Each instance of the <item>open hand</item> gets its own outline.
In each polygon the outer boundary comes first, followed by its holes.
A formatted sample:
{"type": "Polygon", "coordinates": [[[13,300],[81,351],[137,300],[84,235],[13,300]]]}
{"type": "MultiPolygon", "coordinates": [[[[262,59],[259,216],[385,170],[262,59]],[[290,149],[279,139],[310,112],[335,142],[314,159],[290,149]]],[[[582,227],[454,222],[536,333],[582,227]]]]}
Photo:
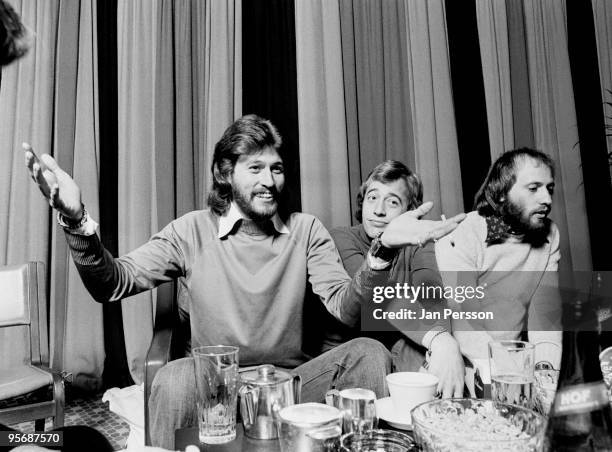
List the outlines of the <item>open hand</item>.
{"type": "Polygon", "coordinates": [[[459,214],[449,219],[437,221],[429,220],[420,220],[421,217],[429,212],[433,206],[433,202],[426,202],[416,209],[406,212],[395,218],[389,223],[381,237],[382,244],[386,247],[391,248],[398,248],[409,245],[417,245],[422,246],[429,241],[438,239],[453,231],[457,226],[467,216],[463,213],[459,214]]]}
{"type": "Polygon", "coordinates": [[[25,154],[25,163],[31,177],[51,206],[57,210],[63,215],[68,218],[75,221],[80,221],[82,214],[82,206],[80,189],[71,177],[59,167],[56,161],[49,154],[42,154],[40,159],[38,158],[29,144],[23,142],[23,147],[25,154]]]}

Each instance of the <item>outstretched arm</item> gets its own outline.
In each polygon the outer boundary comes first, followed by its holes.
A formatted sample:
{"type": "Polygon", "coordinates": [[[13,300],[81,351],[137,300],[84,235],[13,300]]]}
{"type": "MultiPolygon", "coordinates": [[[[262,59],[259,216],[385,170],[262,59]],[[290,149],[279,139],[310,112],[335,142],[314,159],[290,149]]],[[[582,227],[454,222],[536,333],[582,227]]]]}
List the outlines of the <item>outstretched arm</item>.
{"type": "MultiPolygon", "coordinates": [[[[95,228],[74,228],[70,229],[70,225],[78,225],[85,216],[79,187],[69,175],[59,167],[56,161],[50,155],[44,154],[39,159],[29,145],[24,142],[25,163],[31,177],[49,204],[61,214],[63,220],[69,227],[65,227],[66,237],[74,262],[87,289],[96,300],[101,302],[118,300],[155,287],[184,273],[185,258],[180,238],[175,224],[171,224],[139,248],[120,258],[114,258],[103,246],[95,232],[95,228]]],[[[189,222],[183,220],[182,227],[189,227],[189,222]]]]}

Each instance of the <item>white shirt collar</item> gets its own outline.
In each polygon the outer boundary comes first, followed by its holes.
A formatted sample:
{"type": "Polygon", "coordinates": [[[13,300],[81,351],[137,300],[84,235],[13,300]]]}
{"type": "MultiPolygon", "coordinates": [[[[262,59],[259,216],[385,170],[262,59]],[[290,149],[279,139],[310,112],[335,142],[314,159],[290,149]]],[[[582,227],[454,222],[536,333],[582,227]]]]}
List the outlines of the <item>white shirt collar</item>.
{"type": "MultiPolygon", "coordinates": [[[[227,213],[219,218],[218,238],[222,238],[228,235],[234,227],[237,221],[248,218],[234,202],[231,201],[230,208],[227,213]]],[[[289,230],[285,223],[281,219],[277,212],[271,219],[273,225],[277,232],[284,234],[288,234],[289,230]]]]}

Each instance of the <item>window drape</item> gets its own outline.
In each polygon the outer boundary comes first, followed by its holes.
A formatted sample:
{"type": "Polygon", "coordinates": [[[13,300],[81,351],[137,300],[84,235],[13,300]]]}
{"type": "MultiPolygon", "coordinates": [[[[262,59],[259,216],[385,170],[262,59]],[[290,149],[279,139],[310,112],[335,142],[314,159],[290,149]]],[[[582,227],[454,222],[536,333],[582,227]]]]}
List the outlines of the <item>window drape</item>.
{"type": "Polygon", "coordinates": [[[337,226],[350,224],[350,202],[347,145],[347,124],[345,112],[340,24],[339,0],[315,0],[306,2],[296,2],[295,7],[297,77],[300,159],[301,178],[303,182],[302,197],[302,211],[314,214],[328,226],[337,226]]]}
{"type": "Polygon", "coordinates": [[[304,210],[317,215],[328,226],[348,225],[346,205],[352,205],[351,214],[355,211],[355,197],[361,183],[374,166],[386,159],[401,160],[421,175],[425,189],[425,198],[435,202],[434,214],[453,214],[463,210],[460,174],[455,170],[458,166],[458,155],[453,113],[443,1],[405,1],[399,2],[341,0],[337,2],[297,2],[296,17],[296,33],[298,37],[298,93],[300,117],[300,146],[301,174],[305,181],[302,191],[304,210]],[[341,52],[341,68],[337,55],[341,52]]]}
{"type": "MultiPolygon", "coordinates": [[[[612,3],[608,0],[592,0],[593,11],[597,44],[598,66],[599,66],[600,82],[602,90],[602,99],[606,102],[612,102],[612,3]]],[[[604,115],[607,116],[607,124],[612,127],[612,106],[604,106],[604,115]]],[[[607,144],[608,154],[612,153],[612,131],[608,131],[610,135],[607,138],[607,144]]],[[[612,164],[610,170],[612,176],[612,164]]]]}
{"type": "Polygon", "coordinates": [[[561,251],[563,258],[560,263],[560,270],[563,274],[571,269],[576,270],[591,270],[590,242],[584,195],[576,119],[567,43],[566,10],[565,1],[553,0],[524,0],[525,27],[527,40],[527,54],[535,146],[549,153],[557,163],[556,180],[557,188],[553,202],[552,219],[558,224],[561,234],[561,251]]]}
{"type": "MultiPolygon", "coordinates": [[[[178,215],[205,206],[206,189],[210,185],[209,170],[214,144],[228,125],[241,114],[240,53],[240,2],[235,0],[184,1],[162,0],[123,0],[118,3],[118,70],[119,112],[119,199],[118,210],[119,254],[124,254],[140,245],[178,215]]],[[[144,358],[152,335],[154,300],[154,293],[142,293],[123,302],[123,322],[128,363],[132,376],[136,382],[142,382],[144,358]]]]}
{"type": "Polygon", "coordinates": [[[440,0],[428,1],[406,0],[406,23],[408,34],[409,75],[411,108],[414,125],[415,168],[421,177],[424,188],[424,200],[433,201],[432,217],[437,219],[441,213],[453,215],[464,211],[462,185],[460,168],[454,105],[451,89],[451,79],[444,2],[440,0]]]}
{"type": "Polygon", "coordinates": [[[508,40],[508,26],[506,14],[506,2],[502,0],[476,0],[476,8],[480,46],[487,112],[489,138],[492,161],[506,151],[514,148],[514,133],[512,111],[509,45],[508,40]]]}
{"type": "Polygon", "coordinates": [[[72,371],[75,385],[91,389],[99,389],[104,355],[101,306],[93,301],[83,286],[69,257],[62,230],[57,226],[48,206],[28,176],[23,164],[22,141],[30,142],[38,154],[48,153],[54,156],[61,166],[75,178],[80,186],[89,211],[95,216],[98,212],[98,175],[97,74],[96,67],[95,12],[93,0],[79,0],[69,4],[53,0],[14,0],[10,2],[36,36],[33,46],[25,57],[4,69],[0,94],[0,142],[4,143],[0,156],[0,253],[0,264],[10,264],[39,259],[46,264],[49,285],[51,364],[55,369],[72,371]]]}

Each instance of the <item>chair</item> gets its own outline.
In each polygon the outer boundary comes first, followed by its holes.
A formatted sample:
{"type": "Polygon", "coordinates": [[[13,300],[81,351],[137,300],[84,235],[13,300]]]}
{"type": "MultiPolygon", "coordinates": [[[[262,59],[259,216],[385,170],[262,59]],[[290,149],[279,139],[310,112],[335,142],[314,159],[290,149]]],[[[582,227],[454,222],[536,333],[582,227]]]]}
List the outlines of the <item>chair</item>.
{"type": "Polygon", "coordinates": [[[149,418],[149,398],[154,377],[159,369],[172,360],[187,356],[189,347],[190,333],[188,314],[184,311],[180,312],[178,301],[181,295],[180,285],[175,282],[169,282],[157,287],[157,296],[155,322],[153,337],[145,359],[144,378],[144,404],[145,426],[145,445],[151,446],[149,418]]]}
{"type": "Polygon", "coordinates": [[[0,423],[11,424],[35,420],[35,430],[40,431],[44,430],[45,417],[53,417],[53,428],[63,427],[64,419],[64,383],[61,373],[49,368],[49,344],[47,330],[47,316],[44,265],[38,261],[25,264],[0,267],[0,400],[21,396],[41,388],[53,386],[53,400],[9,407],[0,409],[0,423]]]}

